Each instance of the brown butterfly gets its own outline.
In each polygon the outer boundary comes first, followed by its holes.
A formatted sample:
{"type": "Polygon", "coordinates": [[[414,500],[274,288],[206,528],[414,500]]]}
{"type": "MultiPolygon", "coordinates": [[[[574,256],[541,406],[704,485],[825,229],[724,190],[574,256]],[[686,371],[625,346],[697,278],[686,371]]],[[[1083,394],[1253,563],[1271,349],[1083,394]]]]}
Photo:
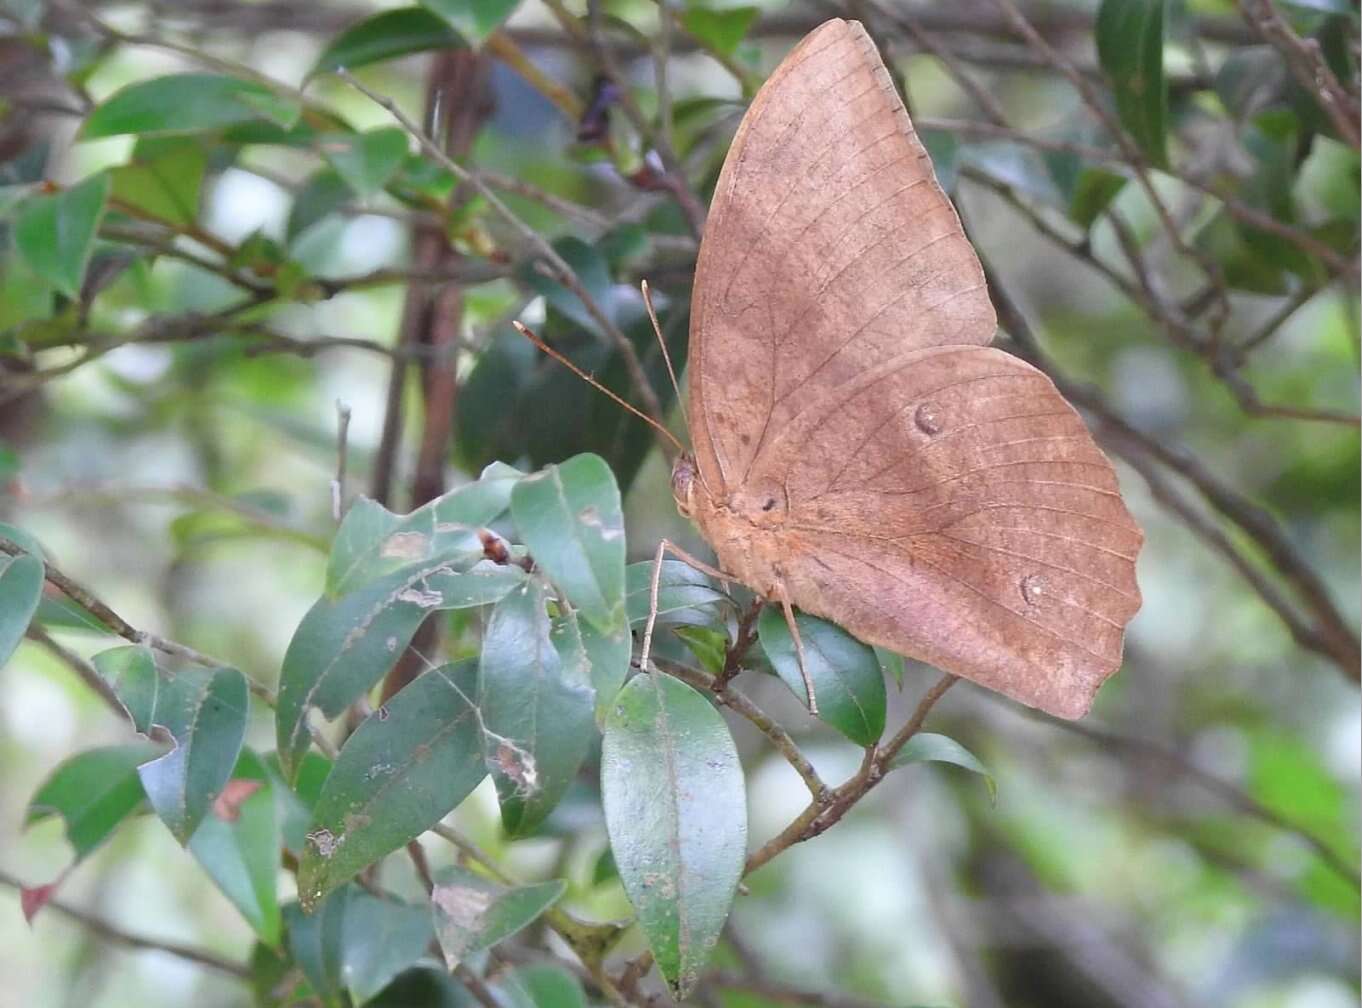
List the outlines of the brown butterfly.
{"type": "Polygon", "coordinates": [[[699,254],[691,311],[688,412],[695,453],[678,457],[671,478],[678,509],[697,523],[725,574],[784,607],[793,631],[792,606],[837,623],[862,640],[919,659],[1060,717],[1079,718],[1121,662],[1124,627],[1141,606],[1134,566],[1143,535],[1123,503],[1112,467],[1072,408],[1042,372],[988,345],[997,326],[983,271],[871,40],[858,22],[831,20],[804,38],[762,87],[742,121],[720,175],[699,254]]]}

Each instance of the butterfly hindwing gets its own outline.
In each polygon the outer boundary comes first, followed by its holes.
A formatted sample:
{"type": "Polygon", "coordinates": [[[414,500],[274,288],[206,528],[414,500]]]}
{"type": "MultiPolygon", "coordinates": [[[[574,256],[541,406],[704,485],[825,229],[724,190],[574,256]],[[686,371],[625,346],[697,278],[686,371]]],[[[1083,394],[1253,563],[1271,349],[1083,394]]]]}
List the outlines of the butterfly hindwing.
{"type": "Polygon", "coordinates": [[[1134,562],[1143,537],[1120,497],[1114,471],[1078,416],[1044,374],[1003,351],[977,347],[946,347],[903,354],[813,402],[758,462],[756,476],[785,486],[788,512],[779,550],[787,590],[797,607],[833,619],[866,641],[914,656],[1052,713],[1075,718],[1086,711],[1098,686],[1120,666],[1124,626],[1140,607],[1134,562]]]}

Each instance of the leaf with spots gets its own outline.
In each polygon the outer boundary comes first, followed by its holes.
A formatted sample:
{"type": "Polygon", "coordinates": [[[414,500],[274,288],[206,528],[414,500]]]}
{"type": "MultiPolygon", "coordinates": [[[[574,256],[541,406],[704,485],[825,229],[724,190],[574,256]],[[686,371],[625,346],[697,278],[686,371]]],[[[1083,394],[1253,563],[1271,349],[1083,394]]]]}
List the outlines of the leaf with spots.
{"type": "Polygon", "coordinates": [[[566,645],[563,656],[553,642],[543,589],[531,583],[507,595],[493,609],[483,640],[479,678],[479,703],[486,732],[487,762],[497,787],[504,827],[511,836],[523,835],[539,824],[558,803],[589,752],[594,733],[594,691],[591,684],[588,658],[583,650],[566,645]]]}
{"type": "Polygon", "coordinates": [[[520,567],[497,565],[481,559],[481,550],[456,562],[437,558],[406,566],[335,599],[322,598],[307,613],[295,633],[283,660],[276,716],[277,742],[281,767],[291,781],[299,760],[309,747],[308,711],[315,706],[328,718],[335,718],[369,689],[391,668],[426,616],[435,611],[473,607],[494,602],[525,580],[520,567]]]}
{"type": "Polygon", "coordinates": [[[477,663],[467,661],[432,669],[407,686],[363,722],[345,743],[315,805],[308,841],[299,863],[299,898],[309,907],[372,863],[423,833],[456,807],[486,776],[482,729],[476,704],[477,663]]]}
{"type": "Polygon", "coordinates": [[[138,731],[155,741],[172,741],[172,750],[139,766],[138,774],[152,808],[180,842],[186,844],[230,778],[243,742],[248,706],[248,692],[244,676],[237,669],[188,667],[172,672],[158,668],[150,648],[132,645],[106,650],[92,659],[100,676],[111,686],[138,731]]]}
{"type": "Polygon", "coordinates": [[[524,478],[511,491],[511,511],[516,525],[532,556],[586,620],[605,633],[618,626],[624,610],[625,578],[625,538],[620,497],[613,475],[604,460],[594,454],[583,454],[524,478]]]}
{"type": "Polygon", "coordinates": [[[414,562],[451,557],[482,550],[477,531],[497,519],[508,507],[513,485],[524,476],[517,469],[495,462],[484,470],[478,481],[456,488],[404,516],[396,515],[371,499],[361,497],[350,507],[332,545],[326,579],[327,594],[335,598],[414,562]]]}
{"type": "Polygon", "coordinates": [[[501,885],[462,868],[452,866],[439,873],[431,898],[436,936],[449,969],[520,931],[536,919],[562,896],[567,884],[561,880],[514,887],[501,885]]]}
{"type": "Polygon", "coordinates": [[[700,979],[727,918],[744,865],[747,833],[745,784],[736,749],[723,718],[698,691],[669,676],[658,673],[636,675],[619,694],[605,723],[601,783],[607,828],[619,875],[661,972],[676,998],[684,998],[700,979]]]}
{"type": "MultiPolygon", "coordinates": [[[[803,613],[796,613],[796,620],[804,650],[806,670],[813,681],[821,720],[834,727],[859,745],[868,746],[877,741],[883,732],[885,723],[886,695],[883,673],[875,651],[834,624],[803,613]]],[[[806,699],[805,685],[800,671],[795,644],[780,606],[772,605],[764,608],[758,620],[759,639],[766,654],[778,675],[803,703],[806,699]]]]}

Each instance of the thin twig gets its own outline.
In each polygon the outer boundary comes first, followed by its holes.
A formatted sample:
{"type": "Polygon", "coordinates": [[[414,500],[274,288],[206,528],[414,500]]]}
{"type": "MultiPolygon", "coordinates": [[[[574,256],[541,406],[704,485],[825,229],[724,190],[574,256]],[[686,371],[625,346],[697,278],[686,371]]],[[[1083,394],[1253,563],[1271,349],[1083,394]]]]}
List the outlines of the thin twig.
{"type": "Polygon", "coordinates": [[[671,675],[702,691],[712,694],[718,702],[728,707],[751,724],[766,737],[804,781],[814,799],[825,803],[829,790],[814,768],[785,729],[752,701],[733,686],[679,663],[659,661],[659,665],[671,675]]]}
{"type": "MultiPolygon", "coordinates": [[[[398,107],[391,97],[374,92],[343,68],[336,72],[349,84],[388,112],[420,145],[425,152],[459,180],[473,188],[504,221],[533,249],[551,272],[553,279],[574,294],[600,329],[602,336],[621,356],[635,393],[646,411],[661,423],[665,417],[658,397],[647,377],[633,343],[609,318],[584,286],[573,269],[538,232],[531,228],[514,213],[479,176],[460,165],[450,157],[398,107]]],[[[670,459],[675,449],[659,440],[665,455],[670,459]]]]}
{"type": "Polygon", "coordinates": [[[78,654],[70,650],[51,637],[42,626],[35,622],[27,629],[26,636],[37,643],[72,670],[90,690],[100,697],[113,713],[120,718],[126,718],[128,713],[114,691],[91,664],[78,654]]]}
{"type": "Polygon", "coordinates": [[[778,835],[770,840],[747,859],[744,874],[750,874],[793,845],[816,837],[840,820],[869,791],[883,779],[894,756],[921,728],[928,714],[937,702],[958,679],[948,673],[925,693],[910,719],[888,744],[881,748],[869,747],[859,771],[844,784],[832,790],[830,801],[812,803],[778,835]]]}
{"type": "MultiPolygon", "coordinates": [[[[99,937],[112,943],[135,949],[161,952],[239,979],[250,980],[252,973],[247,965],[221,957],[209,951],[171,941],[152,938],[127,931],[85,911],[57,899],[50,899],[44,906],[76,921],[99,937]]],[[[16,890],[25,889],[23,883],[7,872],[0,870],[0,884],[16,890]]]]}
{"type": "Polygon", "coordinates": [[[1181,754],[1154,741],[1126,735],[1085,723],[1064,721],[1037,715],[1038,719],[1107,748],[1118,749],[1162,762],[1240,811],[1300,840],[1318,856],[1320,860],[1354,887],[1362,883],[1362,876],[1351,862],[1344,860],[1332,846],[1305,827],[1267,806],[1236,786],[1202,769],[1181,754]]]}
{"type": "Polygon", "coordinates": [[[348,434],[352,411],[348,403],[338,399],[335,404],[338,418],[337,449],[337,466],[336,475],[332,483],[332,517],[338,523],[342,520],[345,493],[347,464],[348,460],[348,434]]]}
{"type": "MultiPolygon", "coordinates": [[[[49,561],[44,560],[46,580],[57,588],[73,602],[88,612],[113,633],[133,643],[145,645],[168,655],[181,658],[205,667],[222,667],[226,664],[185,645],[135,628],[91,592],[63,573],[49,561]]],[[[246,676],[251,692],[265,700],[272,707],[275,702],[274,691],[246,676]]],[[[28,553],[23,547],[6,538],[0,537],[0,551],[11,556],[19,556],[28,553]]]]}
{"type": "Polygon", "coordinates": [[[1271,0],[1238,0],[1238,5],[1245,20],[1281,53],[1287,66],[1305,91],[1316,98],[1340,136],[1355,150],[1362,146],[1362,134],[1359,130],[1359,107],[1353,96],[1341,83],[1324,57],[1317,40],[1301,38],[1275,8],[1271,0]]]}

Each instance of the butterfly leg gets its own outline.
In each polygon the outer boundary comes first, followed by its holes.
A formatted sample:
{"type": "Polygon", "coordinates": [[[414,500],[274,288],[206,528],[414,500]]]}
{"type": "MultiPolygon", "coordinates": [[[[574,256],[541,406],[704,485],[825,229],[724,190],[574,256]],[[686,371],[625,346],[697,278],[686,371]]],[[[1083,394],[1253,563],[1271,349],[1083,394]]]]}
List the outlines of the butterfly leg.
{"type": "Polygon", "coordinates": [[[793,608],[783,583],[778,580],[774,587],[774,593],[781,605],[785,620],[794,642],[799,669],[806,691],[810,713],[816,717],[819,713],[814,686],[808,668],[801,636],[794,615],[793,608]]]}
{"type": "Polygon", "coordinates": [[[649,608],[640,654],[639,668],[646,672],[651,650],[651,646],[659,604],[660,581],[661,567],[665,554],[669,552],[692,567],[727,584],[734,583],[735,579],[721,571],[695,558],[675,544],[665,538],[660,540],[653,560],[650,583],[649,608]]]}

